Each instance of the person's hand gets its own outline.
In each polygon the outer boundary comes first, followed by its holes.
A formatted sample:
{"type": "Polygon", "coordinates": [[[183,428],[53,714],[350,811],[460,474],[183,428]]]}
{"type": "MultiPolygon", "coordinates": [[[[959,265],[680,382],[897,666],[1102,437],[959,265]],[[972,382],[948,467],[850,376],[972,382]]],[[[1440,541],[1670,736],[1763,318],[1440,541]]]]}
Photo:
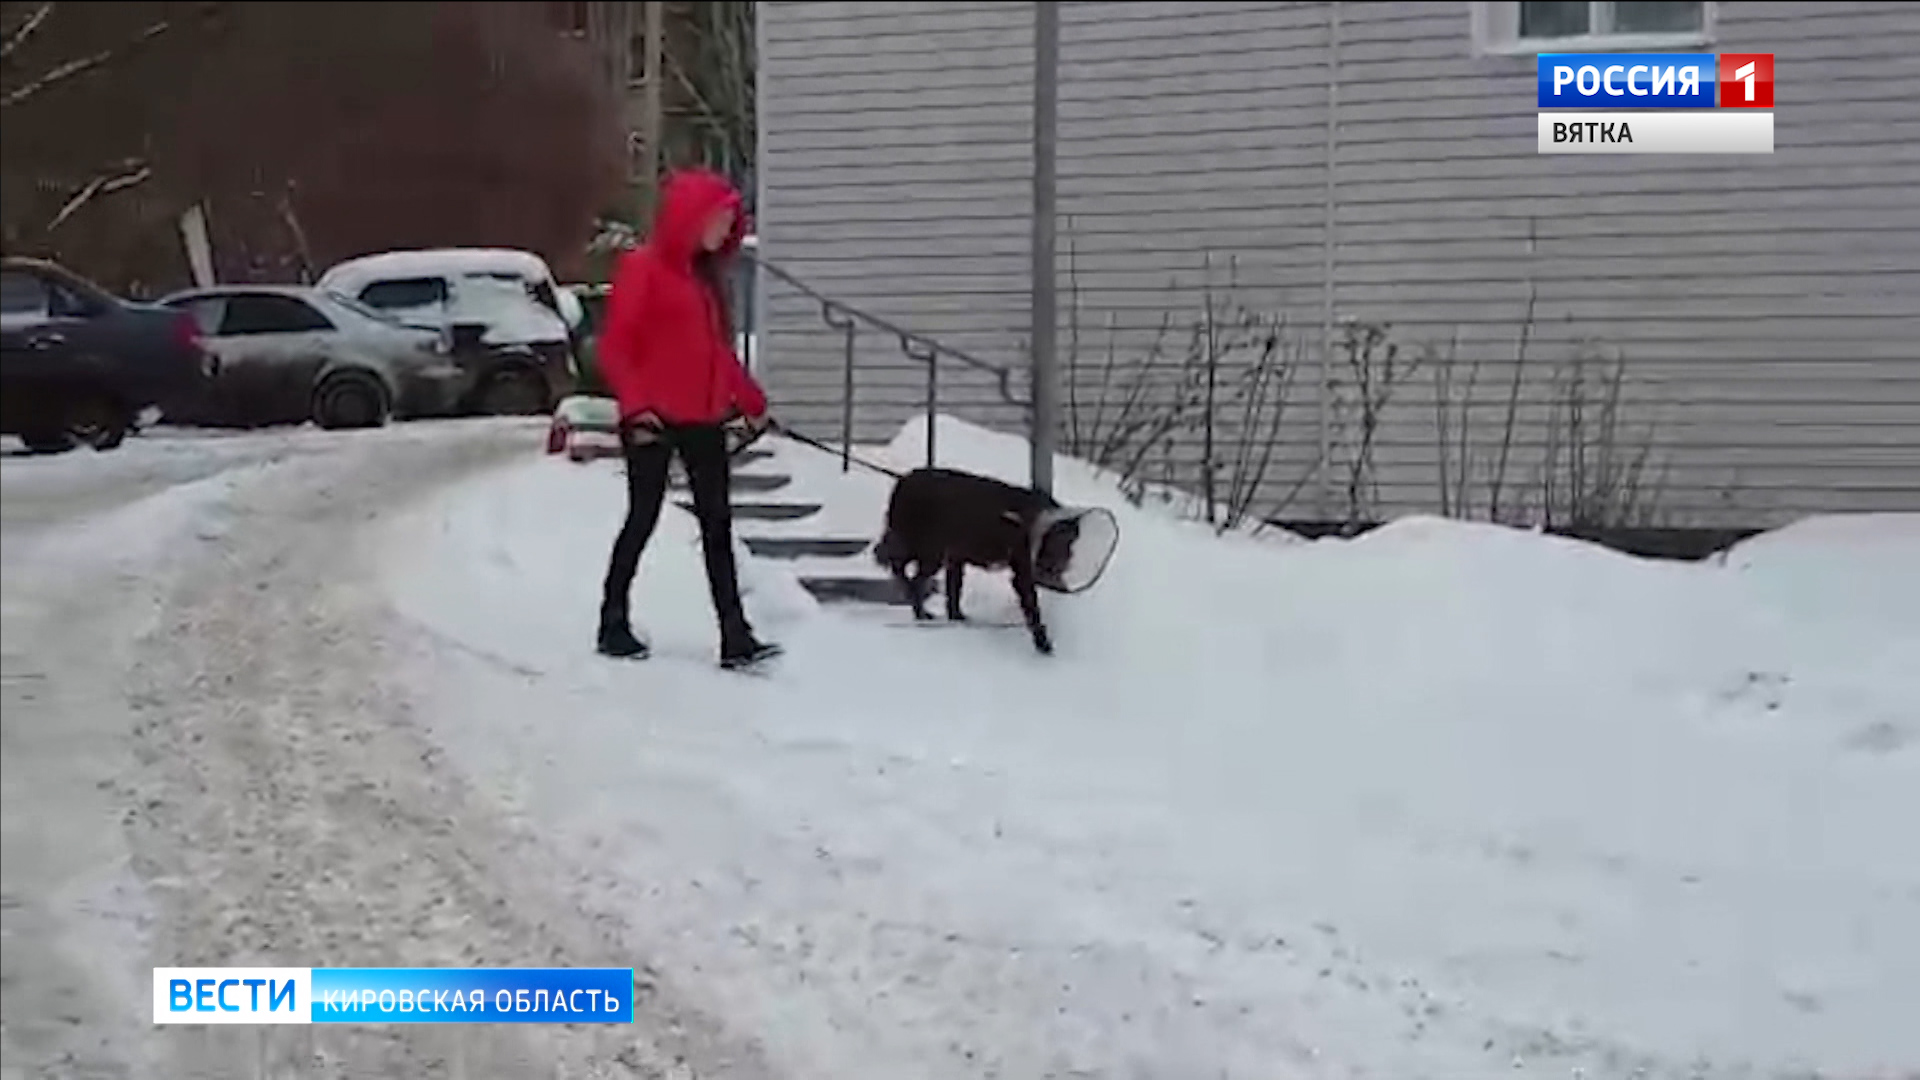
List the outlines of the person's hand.
{"type": "Polygon", "coordinates": [[[630,446],[639,446],[652,444],[660,438],[665,427],[658,415],[650,411],[643,411],[621,423],[619,431],[623,443],[630,446]]]}
{"type": "Polygon", "coordinates": [[[762,413],[756,416],[748,416],[744,418],[747,428],[751,434],[758,436],[770,430],[775,426],[770,413],[762,413]]]}

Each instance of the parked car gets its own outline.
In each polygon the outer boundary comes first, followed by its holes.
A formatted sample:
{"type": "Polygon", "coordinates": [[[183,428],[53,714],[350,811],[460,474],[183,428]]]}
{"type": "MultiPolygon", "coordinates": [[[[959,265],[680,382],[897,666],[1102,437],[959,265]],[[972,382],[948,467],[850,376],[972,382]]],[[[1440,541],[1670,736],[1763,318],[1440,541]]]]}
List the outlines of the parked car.
{"type": "Polygon", "coordinates": [[[601,457],[619,456],[623,451],[619,431],[619,405],[612,397],[576,393],[557,403],[550,423],[546,451],[550,454],[564,453],[572,462],[581,463],[601,457]]]}
{"type": "Polygon", "coordinates": [[[245,426],[312,421],[324,428],[376,427],[391,418],[453,414],[470,387],[471,374],[453,361],[447,336],[436,330],[408,325],[351,299],[309,287],[246,285],[187,290],[163,298],[162,305],[190,314],[219,363],[218,374],[205,394],[166,412],[170,421],[216,426],[245,426]]]}
{"type": "Polygon", "coordinates": [[[199,394],[214,374],[214,360],[202,347],[194,320],[165,308],[123,300],[55,263],[32,259],[0,259],[0,430],[20,437],[35,452],[57,452],[82,443],[102,450],[116,447],[145,415],[199,394]]]}
{"type": "Polygon", "coordinates": [[[448,328],[452,332],[457,356],[476,371],[472,398],[464,404],[470,411],[523,414],[547,411],[574,386],[576,332],[584,316],[575,296],[559,288],[544,261],[529,252],[502,249],[451,249],[386,252],[345,261],[323,273],[318,285],[409,321],[448,328]]]}

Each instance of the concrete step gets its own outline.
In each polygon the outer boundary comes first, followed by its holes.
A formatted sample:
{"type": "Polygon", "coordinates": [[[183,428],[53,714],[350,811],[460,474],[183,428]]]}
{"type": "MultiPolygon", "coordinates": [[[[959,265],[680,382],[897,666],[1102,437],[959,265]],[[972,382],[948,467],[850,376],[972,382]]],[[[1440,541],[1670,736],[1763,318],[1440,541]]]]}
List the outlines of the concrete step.
{"type": "Polygon", "coordinates": [[[865,539],[851,538],[843,539],[811,537],[751,537],[742,537],[746,547],[755,556],[780,559],[796,559],[805,557],[848,558],[859,555],[867,550],[871,542],[865,539]]]}
{"type": "Polygon", "coordinates": [[[898,606],[906,606],[906,600],[898,583],[890,578],[821,575],[817,576],[802,576],[799,580],[801,585],[821,603],[859,603],[898,606]]]}
{"type": "MultiPolygon", "coordinates": [[[[741,520],[788,521],[803,519],[819,512],[822,508],[821,504],[750,501],[746,502],[736,501],[731,504],[734,517],[741,520]]],[[[691,500],[675,500],[675,505],[684,511],[693,512],[691,500]]]]}

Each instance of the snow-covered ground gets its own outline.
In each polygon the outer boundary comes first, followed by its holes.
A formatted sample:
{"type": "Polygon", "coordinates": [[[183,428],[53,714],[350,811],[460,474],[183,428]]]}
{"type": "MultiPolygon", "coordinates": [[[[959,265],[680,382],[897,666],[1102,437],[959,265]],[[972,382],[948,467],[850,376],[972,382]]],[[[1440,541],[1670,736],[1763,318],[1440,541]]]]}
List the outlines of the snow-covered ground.
{"type": "Polygon", "coordinates": [[[421,733],[407,676],[429,642],[395,620],[366,562],[381,554],[354,543],[435,486],[539,450],[544,424],[483,418],[335,434],[296,428],[236,435],[143,434],[113,452],[6,458],[0,476],[4,600],[0,618],[0,1080],[145,1078],[600,1077],[633,1080],[700,1075],[757,1076],[749,1049],[725,1044],[711,1023],[660,992],[633,1026],[157,1027],[151,1023],[151,969],[165,965],[630,966],[630,948],[566,900],[567,870],[499,817],[421,733]]]}
{"type": "MultiPolygon", "coordinates": [[[[410,675],[424,725],[486,803],[570,871],[556,887],[618,927],[637,962],[794,1077],[1646,1077],[1913,1076],[1920,1067],[1920,522],[1900,517],[1809,520],[1700,565],[1660,564],[1544,536],[1429,519],[1404,520],[1353,542],[1231,538],[1124,503],[1102,479],[1063,459],[1058,484],[1067,501],[1114,507],[1122,545],[1107,579],[1087,595],[1044,600],[1059,654],[1041,659],[1018,629],[902,629],[869,614],[819,609],[775,563],[746,567],[755,619],[791,649],[780,673],[765,680],[719,674],[691,519],[669,510],[643,566],[635,606],[660,655],[644,665],[603,662],[588,649],[597,589],[623,497],[616,464],[572,465],[530,458],[448,489],[381,536],[392,602],[438,643],[410,675]]],[[[887,482],[790,445],[775,460],[827,506],[829,534],[873,535],[887,482]]],[[[950,423],[939,432],[942,463],[1020,478],[1022,443],[950,423]]],[[[1016,617],[1005,585],[974,572],[967,607],[983,623],[1016,617]]],[[[887,452],[896,464],[919,459],[911,428],[887,452]]]]}

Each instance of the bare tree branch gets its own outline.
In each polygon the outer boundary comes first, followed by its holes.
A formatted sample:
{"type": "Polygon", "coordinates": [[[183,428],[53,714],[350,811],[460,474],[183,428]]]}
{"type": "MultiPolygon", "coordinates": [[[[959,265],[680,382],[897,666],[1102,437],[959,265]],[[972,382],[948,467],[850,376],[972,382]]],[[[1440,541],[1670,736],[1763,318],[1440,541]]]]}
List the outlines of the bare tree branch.
{"type": "Polygon", "coordinates": [[[9,56],[33,35],[52,12],[55,4],[50,0],[41,4],[16,27],[6,33],[4,40],[0,42],[0,59],[9,56]]]}
{"type": "Polygon", "coordinates": [[[95,68],[167,32],[172,26],[171,20],[162,20],[149,26],[127,42],[57,65],[39,77],[7,92],[0,100],[0,108],[14,107],[58,84],[95,68]]]}
{"type": "Polygon", "coordinates": [[[117,172],[100,174],[91,179],[84,187],[66,202],[44,231],[50,234],[95,198],[132,187],[150,178],[153,174],[152,166],[140,161],[129,161],[122,164],[117,172]]]}

